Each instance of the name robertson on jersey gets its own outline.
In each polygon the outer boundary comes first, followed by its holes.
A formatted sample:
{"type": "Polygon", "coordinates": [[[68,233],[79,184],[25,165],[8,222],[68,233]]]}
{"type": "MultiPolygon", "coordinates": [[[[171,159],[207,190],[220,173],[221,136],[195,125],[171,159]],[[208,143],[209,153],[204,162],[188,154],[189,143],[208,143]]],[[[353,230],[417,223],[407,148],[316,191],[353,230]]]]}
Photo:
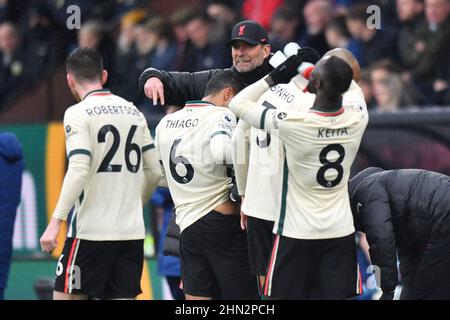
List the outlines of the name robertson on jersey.
{"type": "Polygon", "coordinates": [[[327,138],[343,136],[348,134],[347,128],[329,129],[323,128],[319,128],[318,131],[317,138],[327,138]]]}
{"type": "Polygon", "coordinates": [[[294,95],[292,94],[284,88],[278,85],[276,85],[270,88],[270,90],[274,92],[277,95],[283,100],[284,100],[288,103],[291,103],[294,99],[294,95]]]}
{"type": "Polygon", "coordinates": [[[138,110],[136,108],[128,106],[117,106],[113,105],[115,106],[97,106],[90,108],[85,109],[86,113],[91,117],[97,115],[107,115],[105,114],[114,115],[126,115],[139,116],[140,114],[138,110]]]}
{"type": "Polygon", "coordinates": [[[194,118],[196,119],[178,120],[167,120],[166,124],[166,128],[170,129],[187,128],[195,127],[197,126],[199,121],[198,118],[194,118]]]}

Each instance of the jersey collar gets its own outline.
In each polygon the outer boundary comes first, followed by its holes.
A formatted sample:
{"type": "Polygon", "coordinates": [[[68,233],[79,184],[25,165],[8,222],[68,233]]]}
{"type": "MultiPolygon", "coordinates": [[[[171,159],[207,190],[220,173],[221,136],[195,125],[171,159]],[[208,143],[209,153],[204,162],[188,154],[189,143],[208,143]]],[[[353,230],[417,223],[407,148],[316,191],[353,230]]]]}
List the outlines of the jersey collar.
{"type": "Polygon", "coordinates": [[[188,101],[185,103],[185,107],[202,107],[209,106],[213,106],[215,105],[211,103],[206,101],[198,100],[194,100],[192,101],[188,101]]]}
{"type": "Polygon", "coordinates": [[[328,112],[320,110],[314,109],[310,109],[309,112],[319,115],[319,116],[330,117],[341,115],[344,111],[345,109],[342,107],[336,111],[330,112],[328,112]]]}
{"type": "Polygon", "coordinates": [[[98,90],[93,90],[87,93],[82,100],[84,100],[89,96],[103,96],[110,95],[112,94],[109,89],[96,89],[98,90]]]}

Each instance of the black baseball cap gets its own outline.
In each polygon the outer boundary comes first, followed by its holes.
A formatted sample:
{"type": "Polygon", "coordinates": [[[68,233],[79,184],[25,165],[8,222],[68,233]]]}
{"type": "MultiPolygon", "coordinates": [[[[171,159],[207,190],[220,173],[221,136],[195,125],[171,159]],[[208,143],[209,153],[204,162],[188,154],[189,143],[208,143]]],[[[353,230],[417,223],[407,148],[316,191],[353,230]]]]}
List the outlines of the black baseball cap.
{"type": "Polygon", "coordinates": [[[231,34],[231,38],[228,44],[232,44],[233,41],[237,40],[241,40],[248,43],[252,45],[263,44],[268,44],[269,42],[268,35],[265,29],[261,25],[256,22],[252,20],[246,20],[236,24],[233,28],[231,34]]]}

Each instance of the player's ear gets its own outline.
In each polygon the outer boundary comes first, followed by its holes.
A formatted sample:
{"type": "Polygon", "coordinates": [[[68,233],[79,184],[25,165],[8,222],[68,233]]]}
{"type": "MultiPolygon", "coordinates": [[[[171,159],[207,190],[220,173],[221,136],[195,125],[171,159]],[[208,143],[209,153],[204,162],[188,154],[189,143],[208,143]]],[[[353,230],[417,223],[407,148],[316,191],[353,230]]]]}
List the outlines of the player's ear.
{"type": "Polygon", "coordinates": [[[75,81],[72,74],[68,73],[67,73],[66,77],[68,86],[69,86],[69,88],[73,89],[75,86],[75,81]]]}
{"type": "Polygon", "coordinates": [[[317,90],[319,90],[323,88],[323,82],[320,80],[315,80],[314,82],[314,86],[315,86],[317,90]]]}
{"type": "Polygon", "coordinates": [[[106,82],[108,78],[108,74],[107,70],[103,70],[102,73],[102,77],[101,82],[103,86],[106,82]]]}
{"type": "Polygon", "coordinates": [[[267,44],[268,45],[264,45],[263,48],[263,54],[265,60],[269,55],[271,51],[271,46],[267,44]]]}
{"type": "Polygon", "coordinates": [[[234,90],[230,87],[228,87],[223,90],[223,98],[226,106],[228,104],[234,96],[234,90]]]}

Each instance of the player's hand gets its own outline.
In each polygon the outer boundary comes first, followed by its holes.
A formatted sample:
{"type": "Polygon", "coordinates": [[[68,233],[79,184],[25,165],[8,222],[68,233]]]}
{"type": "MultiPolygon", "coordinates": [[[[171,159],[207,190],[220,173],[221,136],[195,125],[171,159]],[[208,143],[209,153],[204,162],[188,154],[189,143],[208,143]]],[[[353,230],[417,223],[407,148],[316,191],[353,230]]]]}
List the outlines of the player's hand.
{"type": "Polygon", "coordinates": [[[58,219],[52,218],[44,233],[41,237],[40,240],[41,250],[44,252],[51,253],[57,246],[57,237],[59,233],[60,229],[60,226],[62,221],[58,219]]]}
{"type": "Polygon", "coordinates": [[[152,100],[154,105],[156,105],[158,101],[159,98],[161,105],[165,105],[164,90],[163,84],[159,78],[155,77],[150,77],[146,82],[144,88],[144,92],[147,97],[152,100]]]}
{"type": "Polygon", "coordinates": [[[380,298],[378,299],[381,300],[393,300],[395,291],[383,291],[383,292],[380,298]]]}
{"type": "Polygon", "coordinates": [[[314,49],[310,47],[305,47],[300,49],[299,49],[297,53],[297,56],[301,59],[302,63],[304,62],[308,62],[314,64],[315,64],[321,59],[320,55],[317,50],[314,49]]]}
{"type": "Polygon", "coordinates": [[[247,224],[248,216],[246,215],[241,211],[240,214],[241,219],[240,220],[241,228],[242,230],[246,230],[247,228],[247,224]]]}
{"type": "Polygon", "coordinates": [[[265,81],[271,86],[281,83],[288,83],[294,76],[298,75],[298,68],[303,61],[301,59],[298,55],[292,55],[286,60],[282,63],[276,68],[271,71],[265,81]]]}

